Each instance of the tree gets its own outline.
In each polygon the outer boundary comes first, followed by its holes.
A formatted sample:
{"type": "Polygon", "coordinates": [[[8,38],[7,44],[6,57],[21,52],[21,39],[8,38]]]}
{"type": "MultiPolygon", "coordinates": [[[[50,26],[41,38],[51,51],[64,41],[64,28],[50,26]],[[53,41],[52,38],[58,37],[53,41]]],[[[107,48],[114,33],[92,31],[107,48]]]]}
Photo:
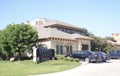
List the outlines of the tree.
{"type": "Polygon", "coordinates": [[[0,38],[2,42],[2,39],[3,39],[3,43],[8,45],[5,46],[1,46],[0,44],[0,47],[3,49],[1,50],[8,53],[10,53],[6,51],[8,51],[12,52],[14,54],[18,53],[18,58],[21,59],[21,53],[25,51],[26,49],[30,48],[34,45],[35,45],[38,38],[38,36],[36,30],[34,29],[30,26],[26,24],[11,24],[13,25],[8,25],[7,28],[2,32],[4,33],[2,37],[4,38],[2,38],[0,38]]]}
{"type": "Polygon", "coordinates": [[[7,58],[8,59],[12,54],[11,50],[10,52],[11,48],[9,45],[8,34],[4,31],[6,30],[2,30],[1,32],[0,30],[0,53],[3,59],[6,59],[7,58]],[[4,57],[5,58],[3,58],[3,57],[4,57]]]}
{"type": "Polygon", "coordinates": [[[94,37],[94,34],[90,32],[86,29],[84,27],[84,35],[92,37],[94,37]]]}
{"type": "Polygon", "coordinates": [[[94,38],[91,42],[91,48],[92,46],[91,50],[96,51],[97,51],[101,50],[102,46],[101,38],[99,37],[94,37],[94,38]]]}
{"type": "Polygon", "coordinates": [[[92,46],[91,50],[94,51],[102,51],[107,52],[111,50],[112,49],[114,48],[108,43],[106,39],[103,39],[99,37],[94,37],[94,38],[91,42],[91,48],[92,46]]]}
{"type": "Polygon", "coordinates": [[[106,42],[104,42],[102,46],[102,50],[105,52],[111,51],[109,50],[112,49],[111,45],[106,42]]]}

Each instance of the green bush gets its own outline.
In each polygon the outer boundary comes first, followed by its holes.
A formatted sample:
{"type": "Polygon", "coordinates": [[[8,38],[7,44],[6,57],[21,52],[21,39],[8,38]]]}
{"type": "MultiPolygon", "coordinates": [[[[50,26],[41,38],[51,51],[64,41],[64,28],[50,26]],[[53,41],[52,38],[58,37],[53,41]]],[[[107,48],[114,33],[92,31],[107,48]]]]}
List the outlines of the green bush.
{"type": "Polygon", "coordinates": [[[58,60],[62,60],[66,57],[63,55],[57,55],[56,58],[58,60]]]}
{"type": "Polygon", "coordinates": [[[75,59],[71,57],[67,57],[67,59],[65,60],[73,62],[74,60],[75,59]]]}
{"type": "Polygon", "coordinates": [[[72,61],[79,62],[80,61],[79,58],[74,58],[74,60],[72,61]]]}
{"type": "Polygon", "coordinates": [[[69,58],[65,57],[64,60],[67,61],[67,59],[69,58]]]}
{"type": "Polygon", "coordinates": [[[78,58],[66,57],[63,55],[57,55],[56,58],[56,60],[63,60],[73,62],[79,62],[80,60],[78,58]]]}

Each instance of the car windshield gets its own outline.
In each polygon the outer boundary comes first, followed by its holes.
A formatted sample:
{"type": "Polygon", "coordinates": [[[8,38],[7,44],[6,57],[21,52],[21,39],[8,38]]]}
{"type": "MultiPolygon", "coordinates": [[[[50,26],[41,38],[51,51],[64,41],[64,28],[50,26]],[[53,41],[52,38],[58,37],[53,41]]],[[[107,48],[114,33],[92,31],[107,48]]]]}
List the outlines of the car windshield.
{"type": "Polygon", "coordinates": [[[89,53],[93,54],[97,54],[95,52],[91,51],[89,51],[89,53]]]}
{"type": "Polygon", "coordinates": [[[106,55],[106,53],[102,52],[101,53],[101,54],[106,55]]]}
{"type": "Polygon", "coordinates": [[[99,51],[95,51],[95,53],[103,55],[107,55],[103,52],[99,51]]]}
{"type": "Polygon", "coordinates": [[[118,54],[116,53],[118,52],[114,51],[109,54],[118,54]]]}

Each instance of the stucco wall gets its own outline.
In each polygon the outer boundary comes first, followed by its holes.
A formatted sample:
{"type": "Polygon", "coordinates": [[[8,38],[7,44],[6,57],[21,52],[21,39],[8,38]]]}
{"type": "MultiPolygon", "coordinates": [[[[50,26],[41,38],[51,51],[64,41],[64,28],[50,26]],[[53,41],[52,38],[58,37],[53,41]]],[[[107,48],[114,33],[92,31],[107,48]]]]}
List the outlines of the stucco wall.
{"type": "Polygon", "coordinates": [[[72,51],[78,50],[78,43],[76,42],[70,42],[58,41],[48,41],[44,42],[39,42],[39,44],[44,44],[48,47],[46,48],[53,49],[56,51],[56,45],[62,45],[63,47],[63,54],[66,54],[66,46],[72,46],[72,51]]]}
{"type": "Polygon", "coordinates": [[[78,44],[78,50],[82,50],[82,44],[87,44],[88,46],[88,50],[91,50],[90,40],[79,39],[78,44]]]}
{"type": "Polygon", "coordinates": [[[82,40],[74,41],[70,42],[66,41],[52,40],[51,41],[39,42],[39,44],[43,44],[47,46],[46,47],[50,49],[54,49],[56,52],[56,45],[62,45],[63,47],[63,54],[66,54],[67,49],[66,51],[66,46],[72,46],[72,51],[81,50],[82,50],[82,44],[87,44],[90,51],[90,40],[84,40],[80,39],[82,40]]]}

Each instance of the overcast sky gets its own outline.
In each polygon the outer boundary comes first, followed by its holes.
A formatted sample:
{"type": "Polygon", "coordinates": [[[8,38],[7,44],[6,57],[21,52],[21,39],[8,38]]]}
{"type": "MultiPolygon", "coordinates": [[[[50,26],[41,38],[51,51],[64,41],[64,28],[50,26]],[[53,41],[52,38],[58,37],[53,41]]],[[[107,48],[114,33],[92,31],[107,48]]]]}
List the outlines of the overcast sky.
{"type": "Polygon", "coordinates": [[[113,32],[114,33],[120,33],[120,0],[0,0],[0,29],[4,29],[8,24],[13,23],[18,23],[25,22],[28,20],[32,21],[33,20],[37,18],[46,18],[59,20],[64,22],[68,23],[81,27],[88,29],[88,31],[89,31],[98,36],[104,37],[107,36],[111,36],[113,32]]]}

